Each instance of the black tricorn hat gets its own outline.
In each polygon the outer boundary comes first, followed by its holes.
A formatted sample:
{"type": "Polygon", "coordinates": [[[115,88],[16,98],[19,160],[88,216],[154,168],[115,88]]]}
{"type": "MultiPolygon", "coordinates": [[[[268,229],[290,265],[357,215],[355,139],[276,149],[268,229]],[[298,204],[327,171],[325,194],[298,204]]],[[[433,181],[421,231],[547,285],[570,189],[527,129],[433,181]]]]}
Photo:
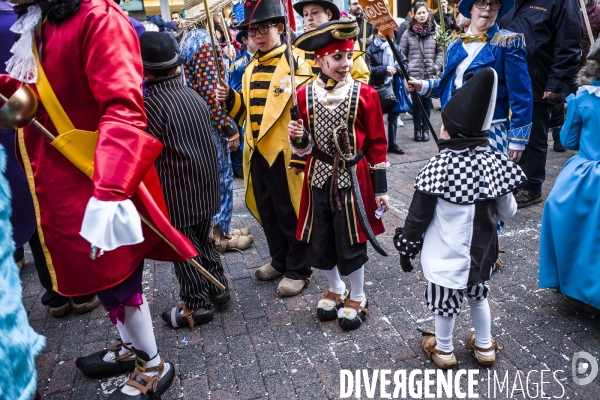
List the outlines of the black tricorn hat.
{"type": "Polygon", "coordinates": [[[356,20],[332,20],[321,25],[313,31],[306,32],[298,37],[293,44],[294,46],[306,51],[316,51],[323,48],[328,45],[340,41],[345,41],[356,38],[358,31],[358,26],[356,20]]]}
{"type": "Polygon", "coordinates": [[[300,1],[292,5],[294,9],[299,15],[303,16],[303,8],[308,5],[318,5],[322,6],[326,10],[330,10],[332,14],[331,20],[340,20],[340,11],[336,4],[331,0],[303,0],[305,1],[300,1]]]}
{"type": "Polygon", "coordinates": [[[160,70],[168,70],[184,63],[184,61],[177,53],[176,45],[169,35],[168,33],[158,32],[144,32],[140,37],[140,41],[142,61],[144,69],[157,71],[160,70]]]}
{"type": "Polygon", "coordinates": [[[486,68],[478,72],[471,78],[459,89],[455,92],[442,111],[441,115],[444,126],[450,137],[454,138],[461,137],[466,138],[487,136],[492,121],[496,103],[497,89],[497,75],[494,69],[486,68]]]}
{"type": "Polygon", "coordinates": [[[285,15],[282,9],[282,5],[280,0],[244,0],[244,22],[237,25],[235,29],[242,30],[247,30],[251,25],[269,21],[285,23],[285,15]]]}

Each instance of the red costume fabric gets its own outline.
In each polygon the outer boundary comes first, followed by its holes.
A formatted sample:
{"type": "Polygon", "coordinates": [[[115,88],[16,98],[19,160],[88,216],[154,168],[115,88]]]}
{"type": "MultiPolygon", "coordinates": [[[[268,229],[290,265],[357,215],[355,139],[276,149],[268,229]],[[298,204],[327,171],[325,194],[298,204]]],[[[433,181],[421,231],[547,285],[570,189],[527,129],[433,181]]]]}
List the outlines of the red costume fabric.
{"type": "MultiPolygon", "coordinates": [[[[143,72],[138,38],[129,20],[112,0],[91,0],[81,2],[80,10],[58,25],[46,23],[42,25],[39,51],[43,68],[58,100],[77,130],[100,131],[94,157],[95,171],[92,181],[55,149],[43,135],[31,126],[25,127],[23,137],[19,139],[23,164],[31,186],[35,185],[34,197],[40,237],[55,290],[68,297],[97,292],[115,285],[126,279],[146,257],[164,260],[182,259],[144,225],[144,242],[137,245],[125,246],[109,251],[93,262],[90,258],[90,244],[79,234],[86,205],[92,196],[104,201],[116,201],[131,198],[140,213],[153,220],[176,241],[178,247],[186,250],[185,259],[196,254],[189,242],[170,226],[164,200],[153,164],[163,145],[156,139],[144,132],[146,120],[141,89],[143,72]]],[[[7,75],[0,75],[0,89],[7,98],[20,87],[21,83],[7,75]]],[[[56,129],[40,102],[36,119],[57,136],[56,129]]]]}
{"type": "MultiPolygon", "coordinates": [[[[377,208],[375,201],[375,195],[371,179],[371,167],[384,167],[387,163],[386,159],[387,147],[387,139],[382,117],[380,102],[377,92],[369,86],[361,83],[357,113],[354,126],[355,145],[354,153],[363,150],[364,156],[355,167],[359,186],[366,213],[374,234],[378,235],[385,232],[382,220],[375,217],[375,212],[377,208]]],[[[309,174],[305,172],[300,205],[299,220],[296,234],[297,240],[302,240],[302,235],[307,222],[307,216],[311,205],[309,189],[310,182],[306,181],[309,174]]],[[[303,122],[304,127],[308,130],[309,124],[307,109],[307,86],[303,86],[297,93],[299,112],[299,116],[303,122]]],[[[359,243],[363,243],[368,240],[355,213],[353,224],[356,228],[359,243]]],[[[314,158],[309,154],[306,163],[306,172],[312,167],[314,158]]],[[[356,200],[354,198],[354,209],[357,210],[356,200]]]]}

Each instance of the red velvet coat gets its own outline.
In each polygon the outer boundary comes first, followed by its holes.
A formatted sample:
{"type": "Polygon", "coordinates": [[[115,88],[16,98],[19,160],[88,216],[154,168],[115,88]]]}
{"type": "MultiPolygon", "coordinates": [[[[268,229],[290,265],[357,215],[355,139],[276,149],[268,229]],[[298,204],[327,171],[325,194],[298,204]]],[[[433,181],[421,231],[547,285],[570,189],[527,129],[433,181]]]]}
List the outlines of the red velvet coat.
{"type": "MultiPolygon", "coordinates": [[[[357,114],[355,122],[354,133],[356,144],[354,151],[358,152],[361,148],[365,155],[355,167],[358,181],[366,213],[374,234],[378,235],[385,232],[383,222],[375,217],[375,211],[377,207],[375,201],[375,196],[371,180],[370,167],[386,165],[387,138],[383,122],[382,112],[377,92],[370,86],[360,83],[359,102],[357,108],[357,114]]],[[[307,217],[312,203],[309,192],[307,177],[311,174],[305,173],[304,178],[297,231],[296,235],[298,240],[302,240],[303,233],[307,225],[311,223],[307,217]]],[[[306,99],[307,95],[307,86],[303,86],[297,93],[299,111],[299,115],[306,130],[310,126],[308,120],[306,99]]],[[[351,229],[358,237],[351,238],[351,243],[358,242],[363,243],[368,240],[356,216],[352,224],[357,229],[351,229]]],[[[313,168],[313,158],[309,155],[306,162],[306,168],[313,168]]],[[[356,200],[353,207],[357,209],[356,200]]]]}
{"type": "MultiPolygon", "coordinates": [[[[167,215],[164,200],[153,164],[163,145],[156,139],[145,133],[146,120],[141,89],[143,72],[138,38],[129,20],[112,0],[91,0],[81,2],[80,11],[58,25],[44,23],[42,27],[42,64],[58,100],[77,129],[100,132],[95,152],[95,173],[92,181],[62,156],[40,132],[29,126],[25,128],[20,150],[23,162],[33,193],[40,236],[55,290],[64,295],[72,296],[93,293],[115,285],[126,279],[147,256],[160,259],[178,259],[176,255],[165,247],[158,237],[144,226],[145,241],[139,245],[126,246],[107,252],[95,261],[90,260],[90,244],[79,235],[85,209],[90,198],[94,196],[100,200],[113,201],[131,198],[140,212],[152,216],[162,212],[167,215]],[[154,209],[143,206],[141,199],[151,197],[134,195],[143,177],[147,188],[156,202],[154,209]]],[[[8,98],[21,84],[6,75],[0,75],[0,91],[8,98]]],[[[56,130],[41,103],[36,118],[56,136],[56,130]]]]}

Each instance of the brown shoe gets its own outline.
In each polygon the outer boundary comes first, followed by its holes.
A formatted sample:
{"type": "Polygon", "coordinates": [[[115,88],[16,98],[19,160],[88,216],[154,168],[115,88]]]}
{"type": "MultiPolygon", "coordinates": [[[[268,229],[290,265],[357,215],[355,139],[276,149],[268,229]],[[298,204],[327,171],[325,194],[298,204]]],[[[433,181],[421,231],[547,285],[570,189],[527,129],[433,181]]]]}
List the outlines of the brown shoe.
{"type": "Polygon", "coordinates": [[[99,300],[97,296],[94,296],[91,300],[85,303],[79,304],[73,303],[73,311],[79,314],[84,314],[89,312],[95,309],[100,304],[99,300]]]}
{"type": "Polygon", "coordinates": [[[240,229],[232,229],[230,232],[231,235],[238,236],[246,236],[250,235],[250,228],[248,227],[244,227],[240,229]]]}
{"type": "Polygon", "coordinates": [[[221,242],[222,253],[226,251],[242,251],[247,249],[254,243],[254,239],[252,235],[242,236],[238,235],[234,235],[231,239],[221,242]]]}
{"type": "Polygon", "coordinates": [[[299,294],[306,285],[310,282],[310,278],[306,280],[295,280],[284,277],[280,282],[278,286],[278,291],[281,297],[290,297],[299,294]]]}
{"type": "Polygon", "coordinates": [[[422,342],[422,347],[428,358],[434,362],[439,368],[444,369],[451,369],[456,365],[457,361],[453,353],[454,352],[444,352],[435,348],[436,342],[435,334],[430,330],[426,330],[428,331],[422,332],[423,337],[422,342]],[[443,359],[437,355],[449,355],[452,357],[449,359],[443,359]]]}
{"type": "Polygon", "coordinates": [[[505,346],[498,345],[496,341],[492,338],[492,346],[486,349],[481,348],[475,345],[475,332],[471,332],[468,342],[470,348],[474,350],[476,358],[480,365],[485,366],[490,366],[494,363],[495,359],[495,350],[503,350],[505,346]],[[481,354],[483,353],[492,351],[492,354],[488,355],[481,354]]]}
{"type": "Polygon", "coordinates": [[[503,250],[498,250],[499,255],[493,266],[492,273],[496,271],[499,268],[503,268],[505,267],[505,263],[503,261],[500,257],[500,254],[504,254],[506,252],[503,250]]]}
{"type": "Polygon", "coordinates": [[[71,307],[71,302],[69,299],[65,304],[59,307],[53,307],[49,306],[47,307],[51,315],[56,318],[59,318],[69,314],[71,307]]]}
{"type": "Polygon", "coordinates": [[[283,275],[284,274],[280,272],[273,268],[270,263],[262,266],[255,272],[255,275],[259,280],[268,281],[272,280],[283,275]]]}

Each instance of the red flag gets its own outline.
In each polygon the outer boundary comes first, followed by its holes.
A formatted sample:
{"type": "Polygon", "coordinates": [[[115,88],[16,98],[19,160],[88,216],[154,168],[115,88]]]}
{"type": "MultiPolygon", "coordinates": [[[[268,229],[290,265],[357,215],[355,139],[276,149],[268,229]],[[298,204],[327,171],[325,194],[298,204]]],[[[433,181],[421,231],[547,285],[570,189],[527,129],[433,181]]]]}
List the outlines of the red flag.
{"type": "Polygon", "coordinates": [[[282,2],[287,2],[287,4],[283,4],[286,10],[287,16],[291,30],[295,32],[296,30],[295,16],[293,12],[293,5],[292,0],[282,0],[282,2]]]}

